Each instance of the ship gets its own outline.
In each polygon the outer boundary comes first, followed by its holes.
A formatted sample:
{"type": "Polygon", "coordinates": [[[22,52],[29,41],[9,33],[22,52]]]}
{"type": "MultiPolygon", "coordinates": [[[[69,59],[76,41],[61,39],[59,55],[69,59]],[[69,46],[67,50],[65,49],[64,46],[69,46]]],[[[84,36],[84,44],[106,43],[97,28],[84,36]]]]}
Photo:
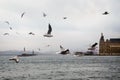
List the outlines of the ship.
{"type": "Polygon", "coordinates": [[[25,47],[24,50],[22,54],[16,56],[21,57],[32,56],[36,56],[37,54],[36,55],[33,49],[32,53],[27,53],[25,47]]]}

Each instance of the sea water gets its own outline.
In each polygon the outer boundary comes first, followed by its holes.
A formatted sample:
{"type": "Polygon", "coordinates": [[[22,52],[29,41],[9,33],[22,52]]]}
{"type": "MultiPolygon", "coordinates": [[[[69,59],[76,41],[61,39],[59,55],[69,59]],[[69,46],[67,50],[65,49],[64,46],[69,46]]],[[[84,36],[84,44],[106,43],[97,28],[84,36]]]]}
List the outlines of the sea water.
{"type": "Polygon", "coordinates": [[[4,55],[0,56],[0,80],[120,80],[120,57],[118,56],[86,56],[76,57],[72,55],[68,55],[52,54],[40,54],[36,56],[26,57],[20,57],[20,62],[18,63],[13,62],[15,61],[9,61],[9,57],[10,58],[16,55],[7,55],[9,56],[4,55]]]}

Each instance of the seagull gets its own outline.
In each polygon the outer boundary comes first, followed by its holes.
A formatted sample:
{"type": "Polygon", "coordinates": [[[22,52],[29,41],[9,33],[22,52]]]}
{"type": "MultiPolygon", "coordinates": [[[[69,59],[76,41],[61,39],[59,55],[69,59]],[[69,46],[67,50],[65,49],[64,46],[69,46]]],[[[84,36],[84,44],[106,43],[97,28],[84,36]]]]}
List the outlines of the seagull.
{"type": "Polygon", "coordinates": [[[60,45],[60,47],[61,51],[62,51],[66,50],[60,45]]]}
{"type": "Polygon", "coordinates": [[[29,32],[30,35],[36,35],[32,32],[29,32]]]}
{"type": "Polygon", "coordinates": [[[107,11],[102,14],[105,15],[109,14],[107,11]]]}
{"type": "Polygon", "coordinates": [[[12,29],[12,27],[8,27],[10,28],[11,31],[12,29]]]}
{"type": "Polygon", "coordinates": [[[94,47],[99,43],[94,43],[91,47],[93,48],[94,47]]]}
{"type": "Polygon", "coordinates": [[[46,17],[47,16],[44,12],[43,15],[43,17],[46,17]]]}
{"type": "Polygon", "coordinates": [[[22,19],[25,13],[24,11],[21,15],[21,17],[22,19]]]}
{"type": "Polygon", "coordinates": [[[50,45],[47,45],[48,48],[50,45]]]}
{"type": "Polygon", "coordinates": [[[63,19],[67,19],[67,17],[63,17],[63,19]]]}
{"type": "Polygon", "coordinates": [[[49,23],[48,26],[48,30],[47,34],[42,35],[45,37],[53,37],[53,35],[51,35],[52,29],[51,25],[49,23]]]}
{"type": "Polygon", "coordinates": [[[96,49],[96,45],[99,43],[95,43],[89,48],[87,49],[90,50],[95,50],[96,49]]]}
{"type": "Polygon", "coordinates": [[[9,33],[5,33],[2,35],[9,35],[9,33]]]}
{"type": "Polygon", "coordinates": [[[65,55],[70,54],[70,53],[69,49],[64,50],[66,51],[61,51],[60,54],[65,55]]]}
{"type": "Polygon", "coordinates": [[[10,60],[14,60],[17,64],[19,61],[19,60],[18,56],[13,56],[15,57],[8,59],[10,60]]]}
{"type": "Polygon", "coordinates": [[[8,26],[10,24],[9,21],[5,21],[6,24],[7,22],[8,26]]]}
{"type": "Polygon", "coordinates": [[[60,46],[61,51],[56,53],[64,55],[70,54],[70,53],[69,49],[65,49],[60,45],[60,46]]]}
{"type": "Polygon", "coordinates": [[[39,51],[42,49],[38,48],[39,51]]]}

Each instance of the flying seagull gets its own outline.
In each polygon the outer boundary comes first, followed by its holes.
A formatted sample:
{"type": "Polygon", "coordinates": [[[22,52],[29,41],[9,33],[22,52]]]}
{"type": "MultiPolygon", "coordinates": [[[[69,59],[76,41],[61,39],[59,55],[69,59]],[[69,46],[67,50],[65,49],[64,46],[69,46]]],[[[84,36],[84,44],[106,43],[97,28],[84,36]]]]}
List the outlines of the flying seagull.
{"type": "Polygon", "coordinates": [[[106,11],[102,14],[105,15],[110,14],[106,11]]]}
{"type": "Polygon", "coordinates": [[[10,60],[14,60],[17,64],[19,61],[19,60],[18,56],[13,56],[15,57],[8,59],[10,60]]]}
{"type": "Polygon", "coordinates": [[[9,35],[9,33],[5,33],[2,35],[9,35]]]}
{"type": "Polygon", "coordinates": [[[69,49],[64,49],[60,44],[60,47],[61,51],[56,53],[59,54],[65,55],[70,54],[70,53],[69,49]]]}
{"type": "Polygon", "coordinates": [[[61,51],[62,51],[66,50],[60,45],[60,47],[61,51]]]}
{"type": "Polygon", "coordinates": [[[42,49],[38,48],[39,51],[42,49]]]}
{"type": "Polygon", "coordinates": [[[24,11],[21,15],[21,18],[24,18],[22,17],[26,14],[25,13],[24,11]]]}
{"type": "Polygon", "coordinates": [[[7,22],[8,26],[10,24],[9,21],[5,21],[6,24],[7,22]]]}
{"type": "Polygon", "coordinates": [[[91,46],[92,48],[97,47],[95,46],[99,43],[95,43],[91,46]]]}
{"type": "Polygon", "coordinates": [[[43,17],[46,17],[47,16],[44,12],[43,15],[43,17]]]}
{"type": "Polygon", "coordinates": [[[12,27],[8,27],[10,28],[11,31],[12,29],[12,27]]]}
{"type": "Polygon", "coordinates": [[[96,49],[96,45],[99,43],[95,43],[89,48],[87,49],[90,50],[95,50],[96,49]]]}
{"type": "Polygon", "coordinates": [[[32,32],[29,32],[29,35],[36,35],[32,32]]]}
{"type": "MultiPolygon", "coordinates": [[[[5,21],[6,24],[10,25],[9,21],[5,21]]],[[[12,27],[8,27],[10,28],[11,31],[12,29],[12,27]]]]}
{"type": "Polygon", "coordinates": [[[63,17],[63,19],[67,19],[67,17],[63,17]]]}
{"type": "Polygon", "coordinates": [[[46,47],[50,47],[49,43],[47,46],[46,44],[46,47]]]}
{"type": "Polygon", "coordinates": [[[48,26],[48,30],[47,34],[42,35],[45,37],[53,37],[53,35],[51,35],[52,29],[51,25],[49,23],[48,26]]]}

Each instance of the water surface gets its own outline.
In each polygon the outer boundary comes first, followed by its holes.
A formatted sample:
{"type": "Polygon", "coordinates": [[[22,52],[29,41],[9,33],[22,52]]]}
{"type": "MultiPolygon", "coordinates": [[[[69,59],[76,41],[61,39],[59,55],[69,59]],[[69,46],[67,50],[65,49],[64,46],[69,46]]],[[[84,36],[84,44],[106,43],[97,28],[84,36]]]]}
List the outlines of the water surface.
{"type": "Polygon", "coordinates": [[[0,80],[120,80],[120,57],[118,56],[88,56],[76,57],[72,55],[68,55],[50,54],[40,54],[42,55],[27,57],[21,57],[19,63],[15,63],[14,61],[9,61],[9,57],[10,58],[14,55],[4,56],[5,55],[0,56],[0,80]]]}

